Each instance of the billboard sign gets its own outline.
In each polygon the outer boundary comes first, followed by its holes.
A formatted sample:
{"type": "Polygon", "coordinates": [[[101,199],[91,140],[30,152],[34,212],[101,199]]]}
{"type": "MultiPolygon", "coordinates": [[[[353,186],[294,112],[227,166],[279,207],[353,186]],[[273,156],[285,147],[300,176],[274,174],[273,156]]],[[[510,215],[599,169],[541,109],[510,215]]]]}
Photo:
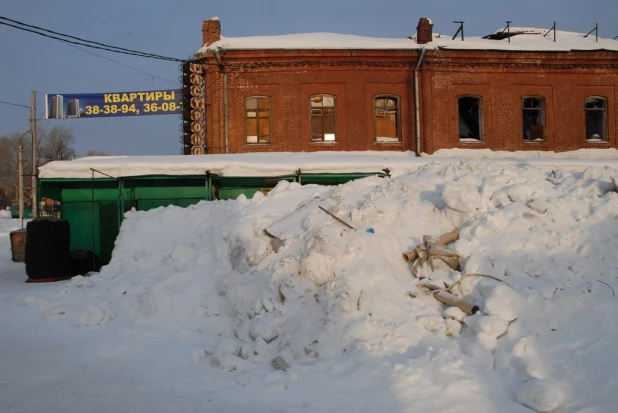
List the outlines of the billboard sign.
{"type": "Polygon", "coordinates": [[[181,98],[182,90],[157,90],[153,91],[147,91],[112,93],[66,94],[45,94],[46,119],[92,118],[107,117],[180,114],[182,109],[181,98]]]}

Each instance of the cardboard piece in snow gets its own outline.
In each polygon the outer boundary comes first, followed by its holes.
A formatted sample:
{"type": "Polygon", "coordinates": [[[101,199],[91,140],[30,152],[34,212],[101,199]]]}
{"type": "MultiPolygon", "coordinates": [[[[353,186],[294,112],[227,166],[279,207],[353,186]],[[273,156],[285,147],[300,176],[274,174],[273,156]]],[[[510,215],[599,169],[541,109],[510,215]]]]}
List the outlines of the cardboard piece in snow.
{"type": "Polygon", "coordinates": [[[315,197],[303,204],[302,204],[294,210],[273,223],[263,230],[264,232],[271,237],[284,241],[295,237],[305,231],[302,226],[302,222],[306,217],[310,211],[320,206],[326,205],[326,201],[319,197],[315,197]]]}

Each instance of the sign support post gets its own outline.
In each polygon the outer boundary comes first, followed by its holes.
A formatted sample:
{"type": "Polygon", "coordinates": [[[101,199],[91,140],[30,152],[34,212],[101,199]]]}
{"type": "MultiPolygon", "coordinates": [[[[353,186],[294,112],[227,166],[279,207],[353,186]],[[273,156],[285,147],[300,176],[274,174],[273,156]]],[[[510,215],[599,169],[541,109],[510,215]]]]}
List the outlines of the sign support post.
{"type": "Polygon", "coordinates": [[[38,216],[37,209],[38,211],[37,198],[37,152],[37,144],[36,121],[36,91],[31,91],[30,122],[30,128],[32,139],[32,210],[32,218],[36,218],[38,216]]]}

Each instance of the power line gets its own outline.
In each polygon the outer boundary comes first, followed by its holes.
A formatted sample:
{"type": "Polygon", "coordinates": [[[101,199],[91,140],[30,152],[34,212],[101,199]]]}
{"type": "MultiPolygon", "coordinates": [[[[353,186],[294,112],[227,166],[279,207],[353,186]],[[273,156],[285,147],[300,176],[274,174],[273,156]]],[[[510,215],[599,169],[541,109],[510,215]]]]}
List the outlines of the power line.
{"type": "MultiPolygon", "coordinates": [[[[169,61],[182,62],[185,60],[157,55],[136,51],[123,51],[131,49],[124,49],[113,46],[105,46],[105,47],[88,44],[88,42],[95,43],[88,40],[82,39],[78,42],[47,34],[34,30],[8,23],[0,21],[0,25],[4,25],[50,38],[64,42],[76,45],[98,49],[116,53],[148,58],[169,61]]],[[[0,16],[0,20],[7,20],[12,21],[12,20],[0,16]]],[[[63,36],[69,36],[67,35],[60,34],[63,36]]],[[[46,30],[45,28],[40,30],[46,30]]]]}
{"type": "Polygon", "coordinates": [[[32,25],[15,20],[0,16],[0,19],[3,20],[9,21],[16,24],[35,29],[58,35],[69,38],[105,47],[112,48],[120,50],[129,52],[142,54],[160,58],[164,58],[169,59],[168,57],[149,53],[142,52],[130,49],[109,45],[106,44],[88,40],[74,36],[65,34],[47,29],[38,26],[32,25]]]}
{"type": "Polygon", "coordinates": [[[22,107],[30,109],[30,106],[23,105],[9,102],[1,101],[0,102],[2,104],[3,104],[15,106],[22,107]]]}
{"type": "Polygon", "coordinates": [[[148,76],[154,78],[161,80],[174,85],[179,85],[179,83],[171,81],[149,73],[128,65],[113,59],[85,50],[71,44],[67,44],[67,46],[71,47],[94,56],[113,62],[130,69],[139,72],[148,76]]]}

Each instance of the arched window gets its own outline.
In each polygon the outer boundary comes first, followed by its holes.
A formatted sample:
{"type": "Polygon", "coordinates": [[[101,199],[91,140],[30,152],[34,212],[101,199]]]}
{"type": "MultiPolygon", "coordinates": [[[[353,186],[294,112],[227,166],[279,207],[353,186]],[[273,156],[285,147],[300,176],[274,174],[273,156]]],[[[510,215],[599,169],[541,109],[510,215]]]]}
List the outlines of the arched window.
{"type": "Polygon", "coordinates": [[[309,96],[310,110],[310,138],[311,142],[335,142],[337,138],[336,111],[336,97],[331,95],[323,94],[309,96]]]}
{"type": "Polygon", "coordinates": [[[261,96],[253,96],[245,99],[245,122],[246,144],[267,144],[271,143],[271,103],[269,97],[261,96]]]}
{"type": "Polygon", "coordinates": [[[482,141],[482,115],[481,98],[476,96],[460,96],[458,99],[458,127],[460,140],[465,141],[482,141]]]}
{"type": "Polygon", "coordinates": [[[608,141],[607,126],[607,99],[603,97],[592,96],[585,98],[585,111],[586,133],[586,139],[591,142],[600,141],[608,141]]]}
{"type": "Polygon", "coordinates": [[[388,95],[376,95],[373,99],[374,138],[376,142],[388,143],[389,142],[401,142],[400,112],[400,100],[398,96],[388,95]]]}
{"type": "Polygon", "coordinates": [[[524,142],[545,141],[545,99],[542,97],[524,97],[522,100],[522,122],[523,138],[524,142]]]}

